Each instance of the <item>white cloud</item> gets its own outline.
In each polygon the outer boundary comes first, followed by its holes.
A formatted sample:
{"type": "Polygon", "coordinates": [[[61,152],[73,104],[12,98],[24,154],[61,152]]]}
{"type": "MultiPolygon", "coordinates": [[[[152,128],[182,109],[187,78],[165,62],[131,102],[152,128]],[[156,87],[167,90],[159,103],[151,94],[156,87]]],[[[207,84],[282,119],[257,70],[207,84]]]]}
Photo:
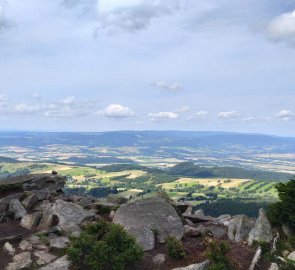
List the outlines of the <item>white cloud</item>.
{"type": "Polygon", "coordinates": [[[15,114],[23,114],[28,115],[33,114],[39,111],[41,109],[38,106],[25,103],[18,103],[20,104],[15,104],[15,105],[12,112],[15,114]]]}
{"type": "Polygon", "coordinates": [[[268,31],[270,38],[276,41],[282,41],[295,42],[295,9],[294,11],[287,13],[283,14],[280,16],[276,18],[271,22],[270,23],[268,27],[268,31]]]}
{"type": "Polygon", "coordinates": [[[250,122],[256,119],[254,118],[256,117],[248,116],[246,117],[244,117],[243,120],[245,122],[250,122]]]}
{"type": "Polygon", "coordinates": [[[129,107],[121,105],[122,104],[111,104],[103,110],[96,113],[100,115],[101,114],[109,118],[126,118],[134,116],[135,114],[129,107]]]}
{"type": "Polygon", "coordinates": [[[190,111],[190,107],[188,106],[183,106],[175,110],[175,113],[185,113],[190,111]]]}
{"type": "Polygon", "coordinates": [[[12,22],[7,18],[5,10],[6,9],[6,5],[7,5],[6,1],[0,0],[0,31],[4,29],[8,28],[12,26],[12,22]]]}
{"type": "Polygon", "coordinates": [[[116,34],[124,32],[134,32],[142,30],[146,28],[150,23],[152,19],[171,14],[172,13],[179,8],[179,2],[182,0],[100,0],[98,3],[98,8],[99,26],[96,32],[98,35],[103,33],[110,34],[116,34]]]}
{"type": "Polygon", "coordinates": [[[217,115],[218,118],[225,119],[232,119],[236,117],[237,117],[237,112],[235,111],[227,111],[223,112],[219,112],[217,115]]]}
{"type": "Polygon", "coordinates": [[[284,109],[280,111],[277,115],[277,116],[285,121],[288,121],[292,119],[295,119],[295,115],[292,111],[284,109]]]}
{"type": "Polygon", "coordinates": [[[73,104],[75,100],[75,97],[73,96],[69,96],[67,97],[62,100],[61,101],[62,104],[69,105],[73,104]]]}
{"type": "Polygon", "coordinates": [[[203,120],[207,118],[208,116],[208,111],[200,110],[202,111],[199,111],[190,115],[190,116],[186,119],[190,121],[193,120],[203,120]]]}
{"type": "Polygon", "coordinates": [[[8,101],[8,99],[6,95],[0,94],[0,103],[4,103],[4,102],[8,101]]]}
{"type": "Polygon", "coordinates": [[[164,120],[177,119],[179,116],[179,114],[175,112],[171,112],[167,111],[168,112],[151,113],[148,114],[149,119],[153,121],[158,120],[164,120]]]}
{"type": "Polygon", "coordinates": [[[165,81],[157,81],[153,83],[152,82],[152,86],[153,86],[166,90],[173,91],[177,91],[183,89],[183,86],[178,82],[168,83],[165,81]]]}

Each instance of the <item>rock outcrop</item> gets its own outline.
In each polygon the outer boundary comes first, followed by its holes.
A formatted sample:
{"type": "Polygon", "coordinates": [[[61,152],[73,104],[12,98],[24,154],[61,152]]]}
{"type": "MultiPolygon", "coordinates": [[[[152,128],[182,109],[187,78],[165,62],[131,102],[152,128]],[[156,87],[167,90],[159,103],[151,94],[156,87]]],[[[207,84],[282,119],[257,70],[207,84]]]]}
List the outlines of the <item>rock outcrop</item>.
{"type": "Polygon", "coordinates": [[[204,270],[208,269],[210,262],[211,261],[207,260],[205,261],[202,263],[201,263],[190,265],[186,267],[175,268],[172,270],[204,270]]]}
{"type": "Polygon", "coordinates": [[[123,205],[117,210],[113,220],[114,223],[121,224],[128,232],[134,236],[145,251],[153,249],[155,244],[155,234],[159,243],[164,243],[166,238],[170,235],[174,236],[178,239],[182,239],[184,232],[182,222],[175,209],[167,202],[163,199],[158,197],[154,198],[144,199],[123,205]]]}
{"type": "Polygon", "coordinates": [[[238,215],[234,217],[229,221],[228,230],[228,235],[229,239],[236,242],[247,241],[249,233],[252,229],[253,228],[256,220],[245,215],[238,215]]]}
{"type": "Polygon", "coordinates": [[[272,229],[271,225],[268,219],[264,210],[265,209],[260,209],[259,211],[259,215],[256,221],[254,226],[250,232],[248,242],[250,246],[252,246],[254,241],[265,242],[269,243],[271,242],[273,238],[272,229]]]}

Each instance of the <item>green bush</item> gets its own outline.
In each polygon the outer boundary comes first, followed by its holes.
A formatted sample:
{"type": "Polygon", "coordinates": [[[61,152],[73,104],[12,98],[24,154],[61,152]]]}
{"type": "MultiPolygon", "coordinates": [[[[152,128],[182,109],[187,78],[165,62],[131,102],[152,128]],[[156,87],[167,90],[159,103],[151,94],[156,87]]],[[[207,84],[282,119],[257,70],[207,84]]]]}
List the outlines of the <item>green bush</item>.
{"type": "Polygon", "coordinates": [[[122,270],[131,264],[141,260],[143,256],[143,250],[136,242],[134,238],[127,234],[123,227],[119,225],[102,221],[97,223],[87,225],[82,231],[79,237],[75,237],[71,239],[71,245],[66,251],[73,266],[79,269],[100,270],[122,270]]]}
{"type": "Polygon", "coordinates": [[[183,247],[182,242],[177,239],[177,238],[173,236],[169,236],[166,240],[166,244],[168,249],[168,253],[171,257],[179,259],[184,257],[185,255],[185,253],[183,247]]]}
{"type": "Polygon", "coordinates": [[[294,270],[295,268],[295,263],[293,261],[289,260],[286,261],[286,262],[281,265],[280,264],[280,269],[283,270],[294,270]]]}
{"type": "Polygon", "coordinates": [[[230,270],[234,269],[231,264],[229,260],[226,256],[229,250],[229,247],[227,243],[223,242],[222,242],[213,241],[208,244],[206,256],[211,262],[211,264],[208,269],[209,270],[230,270]]]}
{"type": "Polygon", "coordinates": [[[293,179],[286,183],[280,183],[276,185],[276,187],[280,201],[276,203],[271,205],[269,209],[268,214],[270,220],[274,225],[278,225],[287,224],[293,227],[295,227],[295,199],[294,201],[295,195],[295,179],[293,179]]]}

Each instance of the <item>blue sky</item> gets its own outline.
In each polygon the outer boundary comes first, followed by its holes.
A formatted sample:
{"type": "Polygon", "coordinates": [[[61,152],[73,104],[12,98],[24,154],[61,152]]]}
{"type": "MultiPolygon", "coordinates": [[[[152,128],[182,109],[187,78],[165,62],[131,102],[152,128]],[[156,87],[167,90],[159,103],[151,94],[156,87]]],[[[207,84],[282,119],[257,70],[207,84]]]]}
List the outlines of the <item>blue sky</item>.
{"type": "Polygon", "coordinates": [[[214,130],[267,133],[280,135],[295,136],[295,0],[137,0],[0,0],[0,129],[82,131],[163,129],[184,130],[214,130]]]}

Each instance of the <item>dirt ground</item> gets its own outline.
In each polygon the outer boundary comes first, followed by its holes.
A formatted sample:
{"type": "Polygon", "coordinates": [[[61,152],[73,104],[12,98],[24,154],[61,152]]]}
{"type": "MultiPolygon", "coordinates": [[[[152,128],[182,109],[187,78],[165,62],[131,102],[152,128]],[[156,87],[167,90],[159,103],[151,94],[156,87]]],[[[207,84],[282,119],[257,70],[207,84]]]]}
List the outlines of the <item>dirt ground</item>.
{"type": "MultiPolygon", "coordinates": [[[[206,260],[206,248],[203,242],[202,238],[183,238],[183,244],[186,254],[186,256],[182,259],[176,259],[169,257],[165,245],[159,245],[153,250],[146,253],[143,261],[139,264],[127,270],[170,270],[179,267],[183,267],[187,266],[191,264],[200,263],[206,260]],[[164,264],[158,267],[152,263],[152,258],[160,253],[166,255],[166,260],[164,264]]],[[[254,257],[255,251],[248,247],[237,243],[229,242],[230,246],[230,250],[228,255],[236,270],[248,270],[253,257],[254,257]]],[[[268,270],[270,265],[267,262],[261,261],[259,265],[254,270],[268,270]]]]}

